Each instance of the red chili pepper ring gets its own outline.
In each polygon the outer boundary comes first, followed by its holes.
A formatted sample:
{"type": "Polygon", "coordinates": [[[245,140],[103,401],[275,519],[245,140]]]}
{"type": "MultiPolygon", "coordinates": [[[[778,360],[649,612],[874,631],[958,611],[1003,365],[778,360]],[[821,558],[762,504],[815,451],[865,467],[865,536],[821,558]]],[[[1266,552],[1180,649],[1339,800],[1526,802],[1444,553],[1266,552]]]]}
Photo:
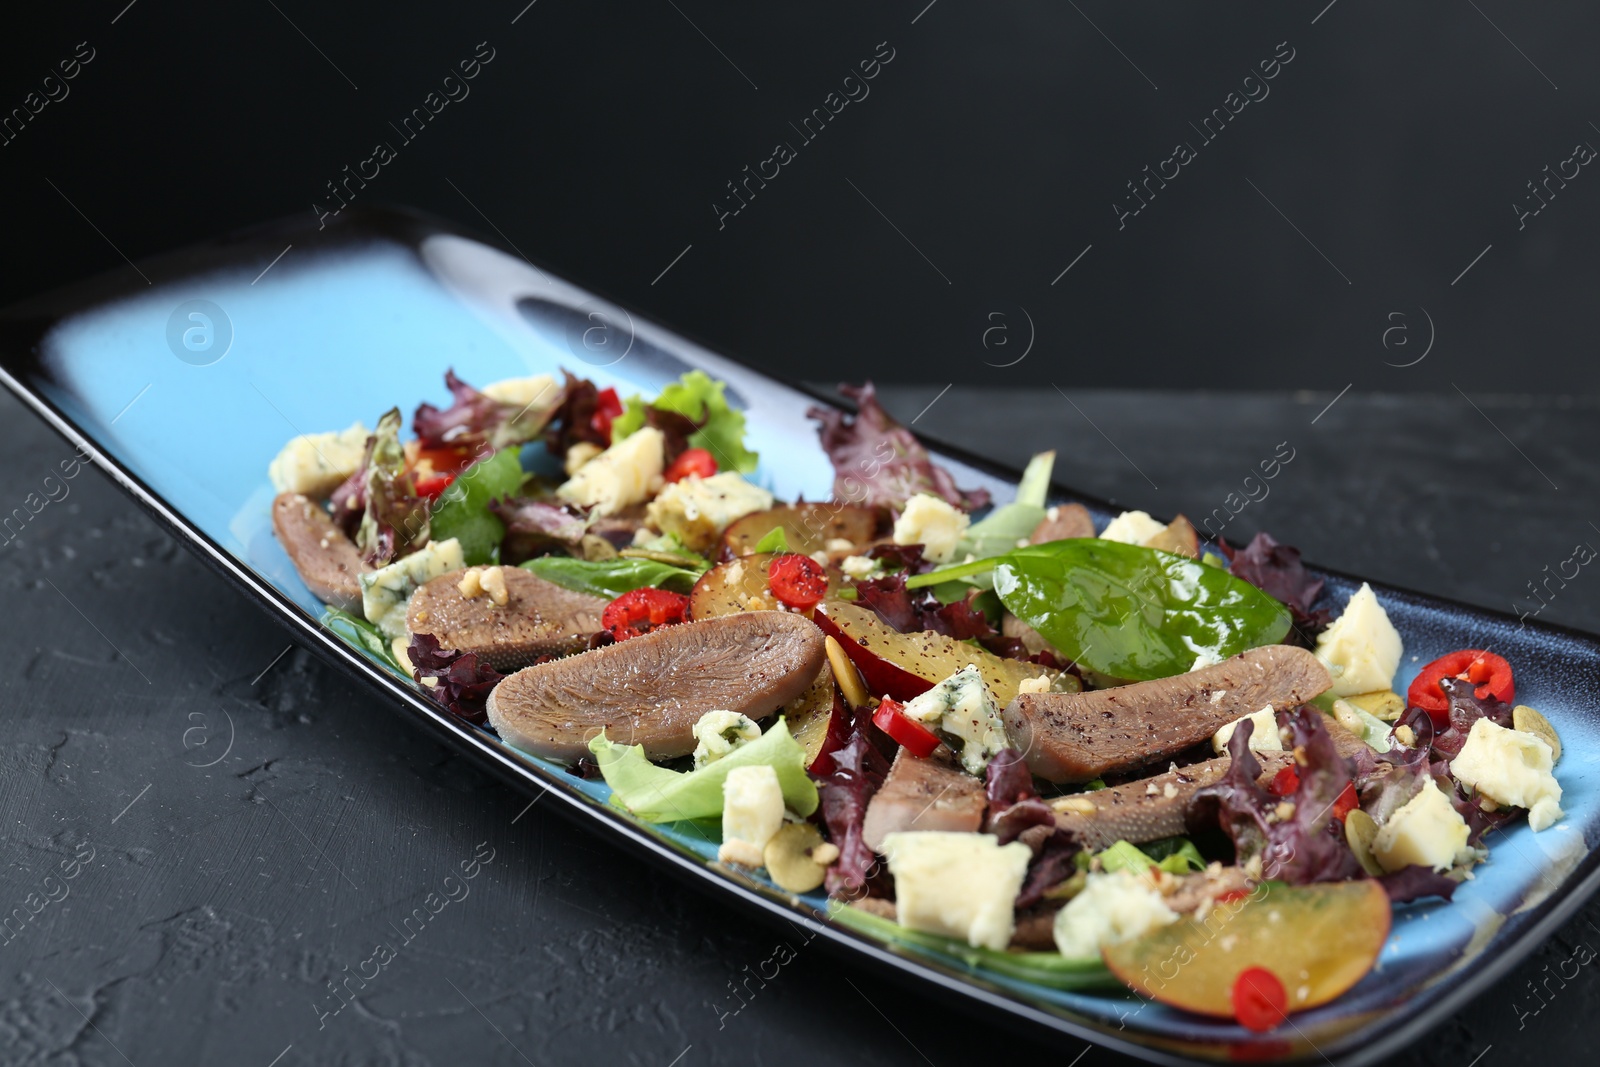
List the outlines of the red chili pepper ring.
{"type": "Polygon", "coordinates": [[[1512,668],[1504,658],[1486,650],[1464,649],[1447,654],[1426,665],[1409,687],[1407,695],[1408,705],[1425,709],[1438,726],[1449,722],[1449,701],[1439,683],[1443,678],[1452,677],[1467,681],[1475,686],[1474,693],[1479,700],[1491,697],[1509,703],[1514,699],[1515,689],[1512,668]]]}

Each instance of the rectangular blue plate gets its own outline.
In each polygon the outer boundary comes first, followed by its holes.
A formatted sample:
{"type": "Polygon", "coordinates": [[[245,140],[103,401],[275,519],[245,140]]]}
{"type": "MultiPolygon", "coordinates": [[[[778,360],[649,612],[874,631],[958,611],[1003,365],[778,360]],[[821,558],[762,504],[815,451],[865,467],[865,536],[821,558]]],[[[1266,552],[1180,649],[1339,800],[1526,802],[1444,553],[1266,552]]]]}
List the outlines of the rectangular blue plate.
{"type": "MultiPolygon", "coordinates": [[[[1586,635],[1380,585],[1376,589],[1407,644],[1398,684],[1402,691],[1421,664],[1458,647],[1493,647],[1515,664],[1519,699],[1543,710],[1563,738],[1564,821],[1535,836],[1522,821],[1490,836],[1491,857],[1452,901],[1401,908],[1378,967],[1346,995],[1267,1036],[1115,994],[1060,992],[973,970],[957,958],[919,949],[888,947],[828,920],[821,896],[794,897],[712,863],[716,842],[702,826],[643,824],[607,804],[607,788],[505,746],[493,734],[449,718],[408,680],[346,645],[319,624],[320,610],[270,533],[267,463],[291,436],[372,421],[392,404],[409,413],[421,401],[443,402],[446,366],[473,384],[566,368],[620,391],[651,393],[693,366],[727,382],[732,401],[747,410],[751,445],[763,458],[755,479],[783,499],[825,499],[833,473],[804,414],[811,398],[447,225],[394,212],[364,212],[321,232],[299,223],[273,226],[193,248],[141,266],[150,283],[120,273],[14,307],[0,321],[0,373],[6,384],[217,569],[315,649],[386,693],[405,716],[527,785],[552,792],[577,816],[740,905],[811,928],[846,954],[957,998],[998,1023],[1012,1017],[1159,1062],[1332,1059],[1354,1066],[1391,1053],[1433,1026],[1519,961],[1585,900],[1600,881],[1600,786],[1594,765],[1600,760],[1600,642],[1586,635]]],[[[1015,474],[980,459],[933,447],[962,485],[987,487],[1001,503],[1013,496],[1015,474]]],[[[1328,579],[1329,602],[1339,606],[1359,583],[1347,576],[1317,571],[1328,579]]],[[[1102,525],[1113,510],[1084,499],[1102,525]]]]}

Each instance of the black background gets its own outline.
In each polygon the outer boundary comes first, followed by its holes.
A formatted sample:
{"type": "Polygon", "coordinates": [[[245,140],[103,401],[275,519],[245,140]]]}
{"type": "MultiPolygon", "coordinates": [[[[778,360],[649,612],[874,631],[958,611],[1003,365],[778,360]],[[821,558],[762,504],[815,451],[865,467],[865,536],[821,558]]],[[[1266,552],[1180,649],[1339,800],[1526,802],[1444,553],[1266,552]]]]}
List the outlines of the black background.
{"type": "Polygon", "coordinates": [[[1585,169],[1521,230],[1513,203],[1535,205],[1525,184],[1600,138],[1593,50],[1600,13],[1590,5],[1512,5],[1500,0],[1183,4],[899,2],[719,4],[704,0],[450,4],[246,0],[228,5],[61,3],[9,24],[0,44],[0,107],[15,108],[84,40],[96,58],[0,152],[8,300],[194,240],[290,213],[311,213],[330,182],[389,141],[399,152],[357,199],[413,205],[500,235],[532,258],[792,380],[874,376],[880,380],[1234,388],[1594,392],[1600,374],[1589,352],[1595,267],[1589,244],[1600,210],[1585,169]],[[495,57],[411,144],[393,127],[484,41],[495,57]],[[811,144],[792,129],[882,43],[895,57],[811,144]],[[1211,144],[1193,129],[1283,43],[1295,56],[1211,144]],[[721,229],[712,204],[783,140],[798,157],[721,229]],[[1121,230],[1114,205],[1184,140],[1199,156],[1121,230]]]}
{"type": "MultiPolygon", "coordinates": [[[[336,179],[485,41],[495,58],[361,194],[359,202],[409,204],[460,222],[786,379],[923,382],[887,395],[904,422],[958,382],[917,427],[1009,462],[1061,446],[1060,481],[1160,513],[1207,513],[1278,439],[1306,452],[1247,526],[1269,528],[1323,563],[1503,609],[1593,530],[1595,404],[1496,395],[1600,392],[1588,337],[1595,199],[1582,174],[1520,232],[1512,203],[1594,131],[1594,9],[1462,3],[1068,4],[717,5],[701,0],[426,5],[252,0],[207,7],[118,0],[11,13],[0,35],[0,111],[19,106],[85,40],[96,58],[0,152],[2,303],[234,228],[313,209],[336,179]],[[712,203],[885,40],[895,59],[748,207],[719,230],[712,203]],[[1295,59],[1122,231],[1112,203],[1282,43],[1295,59]],[[1058,403],[1047,381],[1068,386],[1110,438],[1058,403]]],[[[659,875],[394,722],[389,708],[292,647],[267,619],[92,473],[0,558],[0,645],[18,654],[1,699],[0,808],[8,859],[0,890],[14,902],[84,840],[99,851],[71,897],[0,956],[0,1063],[320,1063],[947,1064],[988,1057],[1097,1067],[1117,1056],[984,1025],[810,950],[739,1017],[719,1026],[729,983],[771,956],[778,936],[659,875]],[[488,876],[354,1008],[319,1030],[312,1003],[481,839],[499,850],[488,876]],[[219,712],[237,726],[236,747],[208,770],[191,728],[220,743],[219,712]]],[[[1430,1067],[1501,1067],[1592,1054],[1585,1024],[1600,1003],[1591,967],[1538,1018],[1523,1018],[1532,984],[1600,940],[1595,905],[1406,1056],[1430,1067]]],[[[19,500],[66,447],[9,398],[0,403],[0,490],[19,500]]],[[[1576,582],[1542,619],[1600,629],[1600,598],[1576,582]]]]}

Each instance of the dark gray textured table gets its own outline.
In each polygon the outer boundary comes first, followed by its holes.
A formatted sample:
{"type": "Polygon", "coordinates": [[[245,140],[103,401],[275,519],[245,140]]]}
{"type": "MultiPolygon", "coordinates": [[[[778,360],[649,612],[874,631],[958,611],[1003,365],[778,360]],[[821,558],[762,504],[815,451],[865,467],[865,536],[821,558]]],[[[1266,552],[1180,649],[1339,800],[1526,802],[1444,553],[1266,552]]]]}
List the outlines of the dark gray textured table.
{"type": "MultiPolygon", "coordinates": [[[[28,916],[0,937],[0,1062],[7,1065],[588,1064],[957,1064],[980,1056],[1026,1063],[1079,1063],[1080,1041],[1047,1046],[964,1017],[844,965],[787,929],[752,924],[581,830],[405,727],[376,699],[292,645],[279,627],[208,571],[96,472],[85,472],[0,552],[1,628],[12,665],[1,696],[0,817],[6,847],[0,906],[28,916]],[[776,956],[795,955],[740,1011],[729,987],[776,956]],[[325,983],[361,972],[372,977],[346,1007],[325,983]]],[[[1250,504],[1222,531],[1232,539],[1266,528],[1320,563],[1503,609],[1585,540],[1598,545],[1600,402],[1471,395],[1384,397],[1281,396],[966,390],[931,387],[885,389],[890,408],[929,434],[1014,463],[1040,447],[1059,449],[1058,481],[1157,513],[1211,514],[1282,441],[1295,451],[1265,499],[1250,504]]],[[[1459,1067],[1575,1060],[1593,1051],[1581,1025],[1600,997],[1586,946],[1600,944],[1600,908],[1590,907],[1516,972],[1414,1048],[1408,1061],[1459,1067]],[[1526,987],[1546,981],[1542,1012],[1526,987]]],[[[71,449],[8,397],[0,397],[0,512],[22,504],[71,449]]],[[[1540,617],[1600,631],[1600,581],[1583,572],[1540,617]]],[[[1119,1059],[1093,1049],[1083,1067],[1119,1059]]]]}

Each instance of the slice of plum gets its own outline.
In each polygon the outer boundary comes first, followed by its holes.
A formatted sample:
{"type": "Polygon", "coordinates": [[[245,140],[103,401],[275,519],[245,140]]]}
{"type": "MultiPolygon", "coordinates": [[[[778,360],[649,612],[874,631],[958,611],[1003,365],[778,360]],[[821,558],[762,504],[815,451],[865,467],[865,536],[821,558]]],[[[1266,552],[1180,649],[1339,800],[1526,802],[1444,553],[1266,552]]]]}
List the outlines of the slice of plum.
{"type": "Polygon", "coordinates": [[[1376,880],[1294,886],[1266,882],[1244,899],[1217,902],[1201,920],[1186,918],[1138,938],[1103,947],[1104,961],[1118,979],[1140,994],[1164,1004],[1208,1016],[1233,1018],[1232,990],[1240,974],[1252,966],[1270,970],[1284,986],[1290,1014],[1325,1004],[1346,992],[1371,970],[1388,937],[1393,912],[1387,893],[1376,880]]]}
{"type": "Polygon", "coordinates": [[[902,634],[887,626],[872,610],[841,600],[826,600],[816,609],[814,622],[827,634],[834,637],[860,670],[871,693],[901,701],[910,700],[970,664],[976,666],[996,702],[1003,707],[1016,697],[1020,684],[1027,679],[1055,676],[1056,672],[1037,664],[1002,658],[972,644],[929,631],[902,634]]]}

